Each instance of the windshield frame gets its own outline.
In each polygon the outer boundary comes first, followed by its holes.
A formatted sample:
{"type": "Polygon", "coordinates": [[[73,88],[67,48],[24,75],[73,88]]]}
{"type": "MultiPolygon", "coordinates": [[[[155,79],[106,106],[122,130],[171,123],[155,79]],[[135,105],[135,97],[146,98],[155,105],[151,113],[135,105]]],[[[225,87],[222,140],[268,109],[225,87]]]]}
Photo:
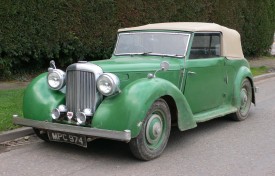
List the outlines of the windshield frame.
{"type": "Polygon", "coordinates": [[[122,32],[118,33],[117,38],[117,39],[115,47],[113,54],[115,56],[126,56],[130,55],[131,56],[136,55],[151,56],[174,57],[181,58],[186,57],[187,51],[188,50],[191,36],[191,33],[190,33],[183,31],[130,31],[124,31],[126,32],[122,32]],[[137,33],[162,33],[176,35],[181,35],[188,36],[188,38],[186,42],[186,46],[185,51],[183,55],[177,55],[156,53],[149,52],[139,53],[122,53],[117,54],[116,52],[119,39],[120,35],[123,34],[134,34],[137,33]]]}

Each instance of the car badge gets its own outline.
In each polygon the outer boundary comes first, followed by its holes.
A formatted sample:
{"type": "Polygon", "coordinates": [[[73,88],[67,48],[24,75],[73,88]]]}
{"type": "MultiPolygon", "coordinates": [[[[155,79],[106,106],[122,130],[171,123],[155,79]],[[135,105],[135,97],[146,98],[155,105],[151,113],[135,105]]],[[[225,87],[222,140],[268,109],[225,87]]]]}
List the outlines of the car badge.
{"type": "Polygon", "coordinates": [[[73,117],[74,113],[72,112],[67,112],[67,116],[70,121],[73,117]]]}

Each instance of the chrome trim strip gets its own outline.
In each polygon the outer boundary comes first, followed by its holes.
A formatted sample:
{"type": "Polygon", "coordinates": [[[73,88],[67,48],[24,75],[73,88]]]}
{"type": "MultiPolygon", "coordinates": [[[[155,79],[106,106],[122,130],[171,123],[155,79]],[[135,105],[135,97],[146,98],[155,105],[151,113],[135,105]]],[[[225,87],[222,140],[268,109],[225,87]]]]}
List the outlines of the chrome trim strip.
{"type": "Polygon", "coordinates": [[[80,63],[75,63],[67,67],[67,68],[66,72],[71,71],[76,71],[91,72],[95,74],[95,78],[97,81],[97,79],[103,72],[102,68],[97,65],[94,64],[89,62],[83,63],[84,62],[80,63]]]}
{"type": "Polygon", "coordinates": [[[40,129],[50,130],[64,132],[79,134],[87,136],[95,137],[99,137],[116,140],[128,142],[131,140],[131,132],[130,130],[120,131],[106,130],[94,128],[85,127],[68,125],[64,124],[54,123],[50,122],[40,121],[22,118],[17,116],[18,115],[14,115],[13,118],[13,123],[19,125],[32,127],[40,129]]]}

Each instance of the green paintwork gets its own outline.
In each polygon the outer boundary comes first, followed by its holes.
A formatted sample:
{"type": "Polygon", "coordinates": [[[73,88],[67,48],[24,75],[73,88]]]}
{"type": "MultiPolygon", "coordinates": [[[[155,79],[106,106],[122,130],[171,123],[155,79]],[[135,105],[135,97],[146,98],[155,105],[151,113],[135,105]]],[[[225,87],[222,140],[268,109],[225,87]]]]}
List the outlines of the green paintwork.
{"type": "Polygon", "coordinates": [[[24,96],[23,103],[23,114],[25,118],[36,120],[45,121],[52,121],[50,114],[52,110],[61,104],[64,104],[65,100],[65,95],[62,93],[58,91],[54,91],[49,88],[47,84],[47,73],[43,73],[37,77],[30,83],[26,89],[24,96]]]}
{"type": "Polygon", "coordinates": [[[194,114],[207,110],[215,108],[223,104],[224,99],[223,97],[225,84],[224,77],[224,68],[223,70],[224,62],[224,58],[212,58],[210,59],[196,59],[187,61],[187,74],[186,85],[184,90],[184,94],[194,114]],[[190,72],[194,72],[194,74],[190,74],[190,72]]]}
{"type": "Polygon", "coordinates": [[[170,66],[169,69],[171,71],[175,70],[179,70],[180,66],[179,64],[179,60],[173,57],[150,56],[135,55],[133,56],[113,56],[111,59],[107,60],[95,61],[91,62],[93,63],[100,66],[104,71],[105,72],[128,72],[126,73],[133,72],[139,72],[154,71],[160,68],[160,63],[163,61],[169,61],[170,66]]]}
{"type": "Polygon", "coordinates": [[[165,72],[161,72],[157,73],[157,76],[162,78],[168,80],[178,87],[179,83],[179,76],[180,64],[181,60],[169,57],[149,56],[140,56],[136,55],[138,56],[122,56],[118,57],[114,56],[109,60],[99,61],[95,61],[91,63],[98,65],[102,68],[104,72],[110,72],[116,74],[119,78],[121,83],[120,88],[122,89],[130,83],[134,81],[142,78],[146,78],[149,73],[153,73],[160,68],[160,63],[163,61],[168,61],[170,65],[170,67],[169,71],[165,72]]]}
{"type": "MultiPolygon", "coordinates": [[[[132,139],[137,136],[141,130],[142,124],[147,112],[155,101],[160,98],[168,99],[170,98],[173,102],[166,102],[171,105],[174,102],[176,107],[174,110],[177,121],[178,128],[182,131],[196,127],[198,122],[202,122],[228,114],[236,112],[241,105],[240,98],[240,92],[242,81],[248,77],[254,89],[253,78],[248,63],[245,59],[234,59],[222,57],[190,60],[188,51],[186,58],[183,58],[141,55],[127,56],[112,56],[110,60],[95,61],[91,62],[101,67],[104,72],[110,72],[116,74],[120,80],[120,93],[110,97],[105,97],[96,110],[92,120],[91,127],[95,128],[120,131],[131,130],[132,139]],[[162,61],[169,61],[170,67],[168,71],[160,71],[156,74],[157,78],[148,79],[147,75],[159,69],[162,61]]],[[[50,112],[60,104],[65,104],[65,95],[59,91],[54,91],[49,88],[46,81],[47,73],[44,73],[33,80],[26,90],[24,98],[24,105],[23,112],[25,118],[43,121],[51,121],[50,112]]],[[[253,90],[253,101],[255,104],[255,95],[253,90]]],[[[192,43],[193,33],[189,42],[192,43]]],[[[188,50],[190,50],[190,44],[188,50]]]]}
{"type": "Polygon", "coordinates": [[[118,130],[120,131],[128,129],[132,131],[132,137],[136,137],[139,133],[143,120],[146,116],[147,112],[154,101],[163,96],[169,96],[173,97],[177,105],[178,111],[178,121],[180,130],[185,130],[196,127],[196,123],[193,119],[191,111],[187,102],[183,95],[176,86],[167,81],[163,79],[158,78],[150,79],[144,78],[133,82],[123,89],[123,91],[119,95],[105,99],[98,108],[94,116],[93,121],[93,127],[97,128],[114,130],[118,130]]]}
{"type": "MultiPolygon", "coordinates": [[[[238,60],[234,60],[226,59],[226,69],[228,73],[227,74],[229,79],[228,88],[227,92],[230,92],[229,97],[232,102],[227,102],[230,103],[234,106],[239,107],[240,107],[240,102],[238,102],[240,95],[240,91],[242,82],[245,79],[243,78],[247,78],[249,79],[253,89],[254,87],[253,76],[250,70],[249,64],[247,60],[246,59],[238,60]]],[[[255,105],[256,104],[254,88],[253,91],[253,97],[252,101],[255,105]]]]}
{"type": "MultiPolygon", "coordinates": [[[[235,93],[234,96],[234,105],[238,107],[242,106],[241,105],[240,99],[241,100],[239,97],[240,97],[240,92],[242,84],[242,82],[245,78],[249,78],[249,80],[250,80],[253,87],[254,87],[252,79],[252,74],[248,68],[243,66],[239,69],[239,70],[235,79],[234,86],[235,93]]],[[[255,104],[255,97],[253,100],[255,104]]]]}

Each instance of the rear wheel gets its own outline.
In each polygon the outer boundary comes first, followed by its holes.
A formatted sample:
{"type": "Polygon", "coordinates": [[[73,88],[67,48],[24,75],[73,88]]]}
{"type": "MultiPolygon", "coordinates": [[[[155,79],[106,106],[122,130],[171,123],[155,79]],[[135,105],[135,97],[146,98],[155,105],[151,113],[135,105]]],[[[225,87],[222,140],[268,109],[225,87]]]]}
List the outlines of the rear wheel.
{"type": "Polygon", "coordinates": [[[47,142],[49,142],[49,139],[47,133],[45,131],[37,129],[38,128],[33,128],[34,131],[37,136],[41,139],[47,142]]]}
{"type": "Polygon", "coordinates": [[[252,87],[249,80],[248,79],[244,79],[242,83],[242,86],[240,92],[240,98],[241,104],[236,113],[233,114],[232,117],[233,120],[240,121],[245,120],[248,116],[248,115],[250,108],[252,100],[252,87]]]}
{"type": "Polygon", "coordinates": [[[168,105],[167,104],[163,99],[157,99],[159,100],[155,101],[147,113],[146,117],[142,125],[142,128],[139,135],[135,138],[133,138],[130,142],[130,148],[134,156],[142,160],[150,160],[160,156],[166,146],[170,134],[171,124],[171,117],[168,105]]]}

